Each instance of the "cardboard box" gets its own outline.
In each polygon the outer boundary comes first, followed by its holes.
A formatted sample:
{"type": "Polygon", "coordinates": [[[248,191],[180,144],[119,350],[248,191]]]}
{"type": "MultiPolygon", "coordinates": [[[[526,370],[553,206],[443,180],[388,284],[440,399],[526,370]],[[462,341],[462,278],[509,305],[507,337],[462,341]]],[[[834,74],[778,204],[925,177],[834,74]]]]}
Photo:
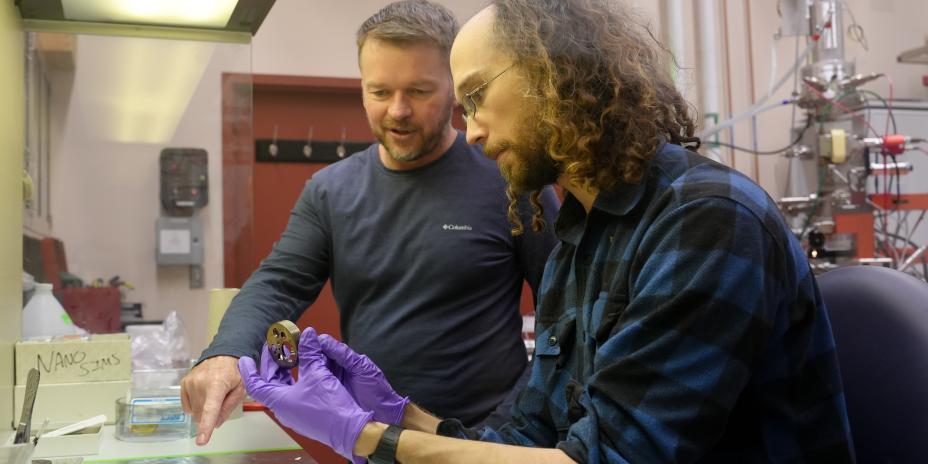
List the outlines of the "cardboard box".
{"type": "MultiPolygon", "coordinates": [[[[114,424],[116,419],[116,399],[125,397],[131,386],[131,380],[115,381],[59,384],[40,384],[36,396],[32,418],[32,428],[35,432],[45,419],[49,419],[49,430],[102,414],[107,416],[106,424],[114,424]]],[[[25,385],[16,385],[14,389],[14,425],[20,419],[25,391],[25,385]]]]}
{"type": "Polygon", "coordinates": [[[24,385],[30,368],[37,368],[40,373],[40,384],[112,381],[122,381],[131,379],[131,354],[130,339],[127,334],[107,334],[103,335],[93,335],[88,339],[80,338],[62,339],[47,341],[18,341],[15,346],[15,385],[24,385]]]}
{"type": "Polygon", "coordinates": [[[102,438],[103,428],[102,424],[97,426],[88,428],[66,435],[51,437],[40,437],[36,446],[33,458],[43,458],[65,456],[78,456],[98,454],[102,438]]]}

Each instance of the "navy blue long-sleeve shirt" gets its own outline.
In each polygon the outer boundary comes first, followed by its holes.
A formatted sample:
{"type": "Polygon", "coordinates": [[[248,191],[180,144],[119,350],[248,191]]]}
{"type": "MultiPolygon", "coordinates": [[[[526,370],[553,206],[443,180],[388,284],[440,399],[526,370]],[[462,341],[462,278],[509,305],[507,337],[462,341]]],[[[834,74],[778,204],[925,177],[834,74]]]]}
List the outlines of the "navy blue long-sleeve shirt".
{"type": "MultiPolygon", "coordinates": [[[[203,352],[201,359],[217,355],[256,356],[270,324],[282,319],[296,320],[315,299],[329,277],[339,311],[342,338],[355,350],[368,356],[380,366],[396,391],[438,414],[474,423],[489,414],[505,397],[526,367],[526,353],[521,339],[520,294],[525,280],[537,291],[546,259],[556,242],[552,229],[539,235],[529,230],[517,237],[511,236],[505,185],[496,165],[459,134],[453,146],[435,162],[417,169],[396,171],[385,168],[378,157],[378,144],[318,171],[307,183],[277,244],[232,302],[211,345],[203,352]]],[[[543,197],[547,221],[552,225],[559,201],[549,188],[543,197]]],[[[530,224],[530,210],[524,201],[523,224],[530,224]]]]}

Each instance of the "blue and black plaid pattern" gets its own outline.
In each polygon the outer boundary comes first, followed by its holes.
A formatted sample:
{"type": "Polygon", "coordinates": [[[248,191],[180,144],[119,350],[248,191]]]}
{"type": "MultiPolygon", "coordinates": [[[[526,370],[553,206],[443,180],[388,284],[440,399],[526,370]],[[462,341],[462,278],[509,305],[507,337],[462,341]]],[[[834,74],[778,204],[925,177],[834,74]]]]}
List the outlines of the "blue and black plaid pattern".
{"type": "Polygon", "coordinates": [[[514,422],[496,430],[472,431],[451,420],[442,422],[441,434],[528,446],[558,447],[578,462],[605,463],[708,462],[853,462],[850,432],[830,326],[815,281],[802,250],[766,193],[750,180],[735,171],[673,145],[665,144],[651,161],[647,178],[640,185],[624,185],[615,192],[600,192],[589,215],[575,199],[567,197],[555,226],[561,242],[550,257],[544,274],[537,313],[536,355],[531,378],[515,408],[514,422]]]}

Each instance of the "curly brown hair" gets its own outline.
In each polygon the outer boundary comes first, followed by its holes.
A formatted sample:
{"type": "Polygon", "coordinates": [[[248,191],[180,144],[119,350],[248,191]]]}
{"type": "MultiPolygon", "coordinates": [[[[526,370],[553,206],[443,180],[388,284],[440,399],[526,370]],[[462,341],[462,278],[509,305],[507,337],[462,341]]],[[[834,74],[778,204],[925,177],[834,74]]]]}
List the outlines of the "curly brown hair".
{"type": "MultiPolygon", "coordinates": [[[[643,177],[647,163],[662,141],[680,144],[693,136],[695,125],[687,103],[674,86],[670,75],[671,53],[653,35],[632,10],[617,0],[495,0],[494,42],[506,53],[529,82],[527,94],[538,98],[538,113],[533,115],[540,133],[547,134],[546,151],[569,180],[582,187],[610,191],[620,183],[639,183],[643,177]]],[[[517,215],[509,214],[517,230],[521,233],[521,224],[517,215]]],[[[535,213],[532,226],[539,224],[540,208],[534,205],[535,213]]]]}

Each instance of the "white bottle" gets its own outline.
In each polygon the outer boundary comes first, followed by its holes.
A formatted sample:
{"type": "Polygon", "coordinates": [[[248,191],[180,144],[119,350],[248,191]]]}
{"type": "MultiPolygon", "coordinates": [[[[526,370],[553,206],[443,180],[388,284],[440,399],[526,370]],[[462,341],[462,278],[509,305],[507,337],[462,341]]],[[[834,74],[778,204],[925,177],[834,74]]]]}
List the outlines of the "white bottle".
{"type": "Polygon", "coordinates": [[[36,283],[35,292],[22,312],[22,339],[37,337],[47,337],[65,335],[79,334],[83,332],[72,321],[67,313],[52,293],[53,285],[48,283],[36,283]]]}

